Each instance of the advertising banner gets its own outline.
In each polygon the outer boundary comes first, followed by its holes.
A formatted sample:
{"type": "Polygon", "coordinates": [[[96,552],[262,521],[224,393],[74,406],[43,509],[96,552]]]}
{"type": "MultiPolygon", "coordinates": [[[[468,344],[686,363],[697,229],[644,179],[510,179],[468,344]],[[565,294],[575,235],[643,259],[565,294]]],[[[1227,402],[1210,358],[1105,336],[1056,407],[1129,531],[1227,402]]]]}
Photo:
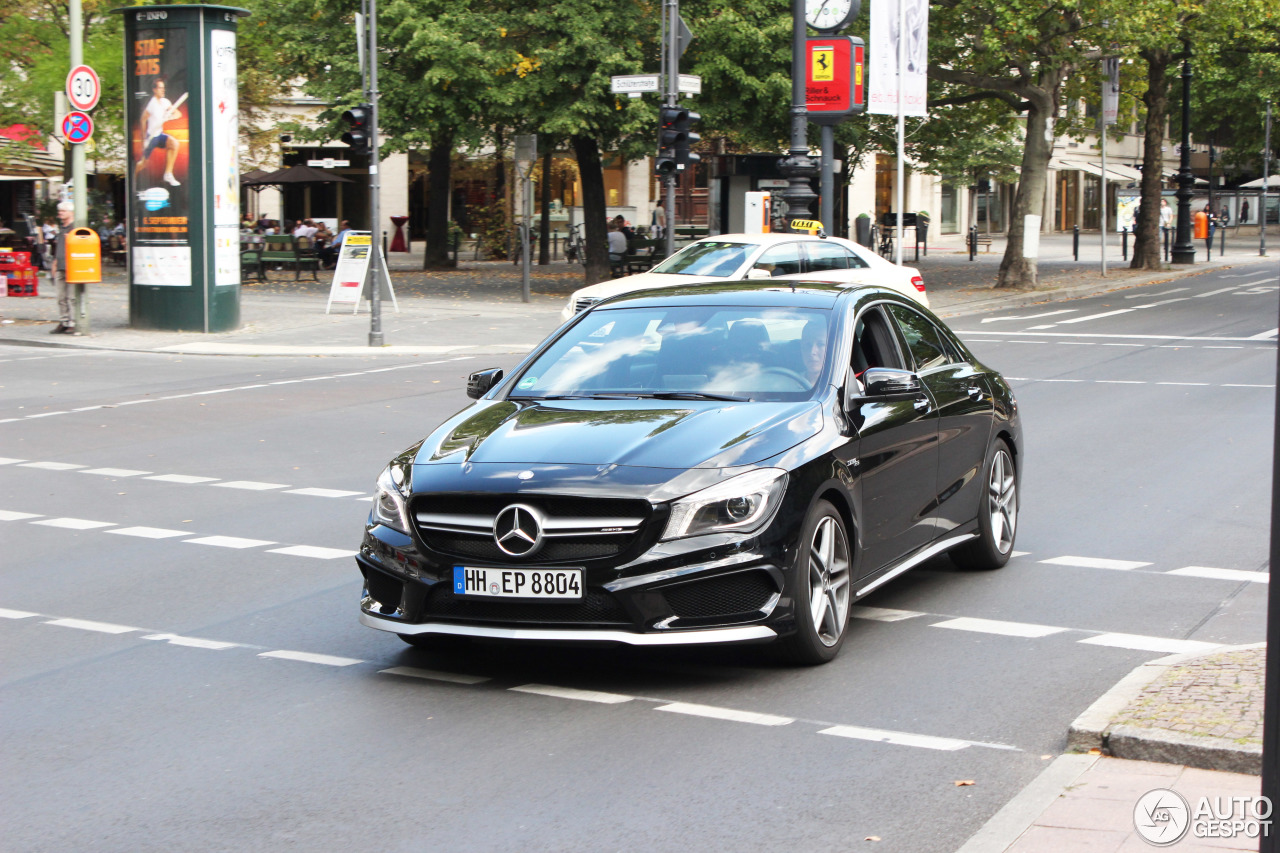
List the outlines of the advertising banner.
{"type": "Polygon", "coordinates": [[[871,64],[868,83],[868,112],[872,114],[898,115],[900,92],[901,108],[905,116],[927,116],[927,90],[928,0],[877,0],[872,4],[869,39],[871,64]],[[898,52],[900,45],[904,53],[903,60],[904,78],[898,79],[899,59],[898,52]],[[899,32],[899,4],[902,4],[902,33],[899,32]]]}
{"type": "MultiPolygon", "coordinates": [[[[374,260],[372,234],[366,231],[350,231],[346,235],[336,263],[326,310],[326,315],[335,303],[353,305],[353,313],[358,312],[360,302],[363,296],[370,262],[374,260]]],[[[376,283],[383,298],[389,298],[398,313],[398,306],[386,268],[384,257],[375,274],[376,283]]]]}
{"type": "Polygon", "coordinates": [[[239,131],[236,50],[236,34],[233,30],[215,29],[210,32],[211,161],[213,204],[215,286],[236,286],[240,280],[239,232],[240,224],[238,144],[239,131]]]}
{"type": "Polygon", "coordinates": [[[1118,100],[1120,88],[1119,73],[1119,58],[1112,57],[1102,60],[1102,120],[1105,125],[1117,124],[1118,100]]]}
{"type": "Polygon", "coordinates": [[[191,112],[199,109],[200,93],[192,90],[188,72],[187,32],[182,28],[137,26],[128,40],[127,97],[128,158],[134,196],[131,211],[135,283],[164,286],[192,286],[190,176],[191,112]]]}

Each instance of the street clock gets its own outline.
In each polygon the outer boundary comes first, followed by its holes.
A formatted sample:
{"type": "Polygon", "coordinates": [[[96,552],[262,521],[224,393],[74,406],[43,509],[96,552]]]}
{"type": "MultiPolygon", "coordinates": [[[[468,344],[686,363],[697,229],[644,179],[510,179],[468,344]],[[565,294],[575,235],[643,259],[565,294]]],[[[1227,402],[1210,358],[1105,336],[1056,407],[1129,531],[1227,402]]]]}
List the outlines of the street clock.
{"type": "Polygon", "coordinates": [[[805,0],[805,20],[810,27],[821,32],[836,33],[850,24],[860,13],[861,0],[805,0]]]}

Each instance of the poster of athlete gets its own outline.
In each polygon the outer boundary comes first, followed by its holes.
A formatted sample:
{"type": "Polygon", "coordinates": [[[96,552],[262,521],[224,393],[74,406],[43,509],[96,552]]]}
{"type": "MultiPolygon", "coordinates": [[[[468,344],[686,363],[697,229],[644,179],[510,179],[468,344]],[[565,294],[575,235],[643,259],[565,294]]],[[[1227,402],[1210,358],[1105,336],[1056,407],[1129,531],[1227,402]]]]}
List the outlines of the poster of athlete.
{"type": "Polygon", "coordinates": [[[186,32],[181,29],[139,29],[129,45],[127,114],[132,202],[131,208],[134,273],[135,283],[178,286],[191,285],[189,174],[192,104],[188,96],[199,97],[188,89],[186,32]]]}

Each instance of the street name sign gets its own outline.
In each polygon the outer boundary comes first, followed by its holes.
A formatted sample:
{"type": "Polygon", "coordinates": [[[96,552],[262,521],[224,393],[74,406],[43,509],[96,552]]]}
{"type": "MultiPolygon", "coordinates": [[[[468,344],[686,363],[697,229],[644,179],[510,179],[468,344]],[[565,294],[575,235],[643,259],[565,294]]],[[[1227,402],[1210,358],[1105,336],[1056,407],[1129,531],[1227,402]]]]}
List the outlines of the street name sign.
{"type": "Polygon", "coordinates": [[[699,75],[681,74],[678,77],[678,93],[697,95],[702,93],[702,79],[699,75]]]}
{"type": "Polygon", "coordinates": [[[660,91],[659,75],[616,75],[611,77],[611,92],[617,94],[646,93],[650,92],[655,93],[660,91]]]}
{"type": "Polygon", "coordinates": [[[350,166],[350,161],[345,159],[326,158],[322,159],[312,159],[307,161],[306,165],[310,167],[325,168],[346,167],[350,166]]]}

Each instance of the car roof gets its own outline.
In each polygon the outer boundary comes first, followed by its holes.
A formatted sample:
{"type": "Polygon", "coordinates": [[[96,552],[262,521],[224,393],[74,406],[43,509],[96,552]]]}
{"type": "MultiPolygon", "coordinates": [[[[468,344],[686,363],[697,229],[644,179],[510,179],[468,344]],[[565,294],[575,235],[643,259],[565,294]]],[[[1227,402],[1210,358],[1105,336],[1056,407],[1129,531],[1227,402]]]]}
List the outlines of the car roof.
{"type": "Polygon", "coordinates": [[[629,292],[604,300],[592,307],[591,311],[641,307],[655,307],[675,304],[829,308],[844,294],[867,291],[885,291],[885,288],[866,285],[850,287],[824,282],[798,281],[728,281],[719,280],[671,287],[660,287],[629,292]]]}

